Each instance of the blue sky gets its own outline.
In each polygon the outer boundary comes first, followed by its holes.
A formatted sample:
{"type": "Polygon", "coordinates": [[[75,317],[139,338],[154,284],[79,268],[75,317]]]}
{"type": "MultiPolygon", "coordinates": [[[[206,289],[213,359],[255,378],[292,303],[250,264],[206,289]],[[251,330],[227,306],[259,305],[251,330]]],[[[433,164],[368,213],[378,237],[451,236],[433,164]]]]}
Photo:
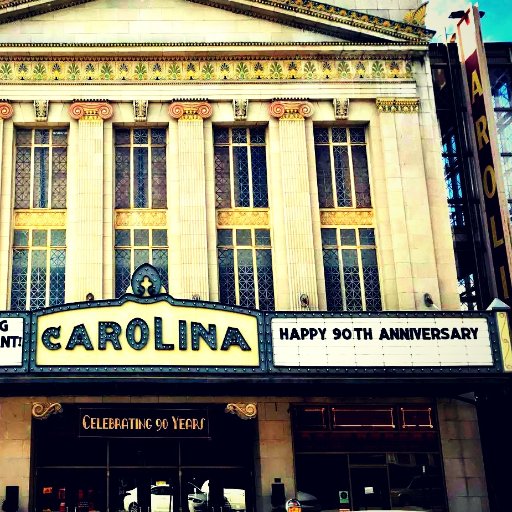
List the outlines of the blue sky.
{"type": "MultiPolygon", "coordinates": [[[[485,16],[482,19],[482,33],[485,41],[499,41],[512,42],[512,0],[480,0],[478,3],[480,10],[485,12],[485,16]]],[[[456,20],[451,20],[447,17],[452,11],[463,10],[470,4],[470,0],[430,0],[427,9],[427,18],[426,23],[427,27],[437,31],[434,41],[444,41],[445,37],[445,30],[450,35],[454,30],[456,20]]]]}

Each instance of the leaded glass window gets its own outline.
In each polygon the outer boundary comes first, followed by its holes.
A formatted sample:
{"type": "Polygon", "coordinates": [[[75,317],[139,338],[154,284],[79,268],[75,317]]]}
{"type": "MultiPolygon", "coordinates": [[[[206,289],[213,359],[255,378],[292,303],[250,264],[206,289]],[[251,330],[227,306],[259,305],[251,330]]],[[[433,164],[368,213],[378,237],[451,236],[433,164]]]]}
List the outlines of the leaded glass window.
{"type": "Polygon", "coordinates": [[[167,201],[166,170],[166,130],[162,128],[117,128],[115,132],[115,207],[119,209],[140,208],[166,208],[167,201]]]}
{"type": "Polygon", "coordinates": [[[144,263],[148,263],[154,266],[157,270],[162,280],[162,285],[168,292],[168,242],[166,229],[144,229],[132,228],[130,229],[116,229],[115,234],[115,291],[116,297],[123,295],[130,286],[131,277],[136,268],[144,263]]]}
{"type": "Polygon", "coordinates": [[[267,167],[266,160],[265,127],[237,128],[231,128],[215,127],[214,132],[214,148],[216,208],[249,207],[259,208],[268,206],[267,167]]]}
{"type": "Polygon", "coordinates": [[[378,267],[374,232],[373,228],[342,227],[344,228],[322,228],[323,259],[328,311],[362,311],[377,311],[382,309],[378,267]]]}
{"type": "Polygon", "coordinates": [[[41,208],[50,208],[57,209],[66,208],[67,142],[67,128],[39,129],[26,129],[18,128],[16,132],[15,181],[15,192],[14,207],[18,209],[41,208]]]}
{"type": "Polygon", "coordinates": [[[64,303],[65,293],[66,233],[64,229],[53,229],[49,230],[43,229],[14,229],[13,246],[11,291],[11,309],[18,311],[29,309],[35,309],[64,303]]]}
{"type": "Polygon", "coordinates": [[[218,229],[218,253],[220,302],[224,304],[237,305],[264,310],[274,310],[274,295],[272,261],[270,231],[265,229],[236,228],[238,229],[218,229]]]}
{"type": "Polygon", "coordinates": [[[365,133],[365,129],[361,127],[348,128],[339,126],[329,127],[316,126],[314,132],[315,150],[319,204],[321,208],[339,208],[346,207],[371,208],[371,203],[367,155],[365,133]]]}

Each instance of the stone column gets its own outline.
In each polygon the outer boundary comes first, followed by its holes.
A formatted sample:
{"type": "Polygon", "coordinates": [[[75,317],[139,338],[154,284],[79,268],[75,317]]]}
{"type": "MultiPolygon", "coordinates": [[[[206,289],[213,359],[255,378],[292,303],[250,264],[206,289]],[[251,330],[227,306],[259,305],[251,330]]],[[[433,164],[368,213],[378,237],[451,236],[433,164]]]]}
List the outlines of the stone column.
{"type": "Polygon", "coordinates": [[[13,171],[12,167],[12,140],[13,134],[12,123],[9,121],[10,129],[4,135],[4,121],[9,120],[13,115],[13,108],[10,103],[4,102],[0,102],[0,206],[0,255],[2,263],[0,267],[0,309],[7,309],[9,290],[8,291],[9,275],[10,248],[12,213],[12,185],[14,181],[12,178],[13,171]]]}
{"type": "Polygon", "coordinates": [[[104,141],[103,136],[104,120],[109,119],[113,113],[112,106],[104,102],[75,102],[69,108],[69,115],[78,121],[77,161],[76,168],[68,170],[68,178],[69,190],[67,207],[68,211],[66,274],[74,277],[66,283],[66,302],[83,301],[90,292],[97,299],[103,298],[103,158],[104,141]]]}
{"type": "Polygon", "coordinates": [[[181,261],[181,293],[179,298],[190,299],[197,295],[203,300],[209,300],[208,262],[206,203],[205,149],[203,120],[209,118],[212,113],[212,106],[205,101],[187,102],[178,101],[171,104],[169,108],[169,114],[178,121],[178,176],[179,198],[179,219],[173,219],[179,226],[181,261]]]}
{"type": "Polygon", "coordinates": [[[300,300],[301,295],[307,295],[310,309],[318,309],[318,293],[316,279],[314,244],[312,225],[311,194],[308,170],[308,161],[305,124],[305,118],[312,116],[312,106],[309,102],[301,101],[275,101],[270,106],[269,111],[271,116],[279,119],[279,129],[282,194],[280,205],[283,211],[284,223],[284,240],[274,240],[275,245],[284,244],[287,256],[290,305],[290,309],[297,310],[301,309],[300,300]]]}

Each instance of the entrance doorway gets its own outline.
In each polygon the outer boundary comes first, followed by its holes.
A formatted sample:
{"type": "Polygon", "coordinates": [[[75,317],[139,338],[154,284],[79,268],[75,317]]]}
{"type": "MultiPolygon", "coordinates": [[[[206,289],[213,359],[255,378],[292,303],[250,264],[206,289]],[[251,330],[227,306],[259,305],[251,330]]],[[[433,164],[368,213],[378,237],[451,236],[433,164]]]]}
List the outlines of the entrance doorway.
{"type": "MultiPolygon", "coordinates": [[[[33,509],[38,512],[191,512],[254,511],[253,447],[256,437],[256,423],[226,414],[222,406],[208,406],[209,434],[204,438],[111,438],[106,435],[95,437],[80,437],[80,410],[73,406],[64,406],[64,414],[41,421],[34,421],[33,509]]],[[[107,417],[115,416],[116,408],[111,406],[107,417]]]]}

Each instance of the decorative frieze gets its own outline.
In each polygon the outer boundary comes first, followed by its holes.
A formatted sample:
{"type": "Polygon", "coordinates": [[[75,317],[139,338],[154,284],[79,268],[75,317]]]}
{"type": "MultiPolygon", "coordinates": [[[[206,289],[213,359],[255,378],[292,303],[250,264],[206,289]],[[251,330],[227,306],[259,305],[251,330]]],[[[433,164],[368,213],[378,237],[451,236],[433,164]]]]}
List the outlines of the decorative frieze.
{"type": "Polygon", "coordinates": [[[121,58],[114,55],[105,60],[98,57],[84,58],[61,58],[57,60],[31,57],[5,57],[0,60],[0,82],[11,83],[15,82],[21,86],[28,84],[71,83],[85,86],[100,83],[137,83],[188,82],[194,81],[211,82],[280,82],[294,80],[330,82],[380,80],[412,79],[412,63],[410,59],[398,54],[385,58],[380,55],[371,55],[367,54],[353,59],[349,54],[344,58],[331,58],[322,55],[302,56],[287,56],[277,59],[273,56],[263,55],[257,59],[252,56],[242,56],[233,60],[213,55],[200,59],[161,58],[157,60],[149,58],[121,58]]]}
{"type": "Polygon", "coordinates": [[[106,120],[112,117],[113,113],[113,108],[108,102],[90,102],[84,101],[82,102],[75,102],[71,104],[68,110],[69,113],[72,118],[78,120],[100,120],[98,119],[106,120]]]}
{"type": "Polygon", "coordinates": [[[359,209],[354,209],[350,210],[320,210],[320,222],[322,226],[340,226],[373,225],[374,219],[373,210],[359,209]]]}
{"type": "Polygon", "coordinates": [[[48,120],[49,100],[39,99],[41,100],[34,100],[33,107],[34,105],[34,112],[35,120],[39,122],[44,122],[48,120]]]}
{"type": "Polygon", "coordinates": [[[420,98],[376,98],[376,105],[379,112],[386,113],[415,113],[419,112],[420,108],[420,98]]]}
{"type": "Polygon", "coordinates": [[[269,214],[268,210],[217,210],[217,225],[225,227],[226,226],[269,226],[269,214]]]}
{"type": "Polygon", "coordinates": [[[340,120],[348,120],[349,104],[349,98],[334,98],[333,100],[335,119],[340,120]]]}
{"type": "Polygon", "coordinates": [[[15,228],[47,227],[64,227],[66,224],[66,210],[56,210],[50,209],[46,210],[42,209],[43,210],[34,210],[26,211],[14,210],[14,224],[15,228]]]}
{"type": "Polygon", "coordinates": [[[7,102],[3,101],[4,102],[0,102],[0,119],[8,119],[12,117],[13,115],[13,108],[11,104],[7,102]]]}
{"type": "Polygon", "coordinates": [[[134,118],[135,122],[146,122],[147,120],[148,104],[148,100],[137,99],[133,101],[134,118]]]}
{"type": "Polygon", "coordinates": [[[208,119],[212,114],[212,106],[206,101],[179,101],[177,102],[173,102],[169,107],[169,112],[170,116],[176,119],[187,120],[208,119]]]}
{"type": "Polygon", "coordinates": [[[233,99],[233,111],[234,119],[238,121],[247,119],[247,115],[249,99],[233,99]]]}
{"type": "Polygon", "coordinates": [[[144,210],[136,211],[116,211],[114,221],[115,227],[163,227],[167,226],[167,212],[164,210],[144,210]]]}
{"type": "Polygon", "coordinates": [[[290,120],[295,119],[303,119],[309,117],[313,114],[313,105],[306,101],[292,101],[278,100],[271,103],[269,107],[269,112],[271,116],[280,119],[286,119],[290,120]]]}
{"type": "Polygon", "coordinates": [[[228,403],[224,412],[228,413],[235,414],[242,419],[246,420],[251,419],[255,419],[257,416],[257,405],[253,403],[228,403]]]}

